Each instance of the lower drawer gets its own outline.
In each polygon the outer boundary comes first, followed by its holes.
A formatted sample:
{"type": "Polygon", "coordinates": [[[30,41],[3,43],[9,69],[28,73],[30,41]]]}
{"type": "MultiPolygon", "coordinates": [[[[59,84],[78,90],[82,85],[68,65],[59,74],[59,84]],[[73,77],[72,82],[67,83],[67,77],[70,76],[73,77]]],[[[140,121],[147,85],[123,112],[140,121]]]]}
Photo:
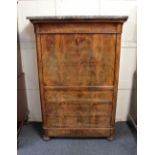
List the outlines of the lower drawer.
{"type": "Polygon", "coordinates": [[[105,91],[81,91],[83,92],[77,91],[46,91],[45,94],[45,114],[46,120],[44,124],[46,128],[99,128],[110,127],[110,124],[112,112],[112,107],[113,91],[109,91],[107,90],[105,91]]]}
{"type": "Polygon", "coordinates": [[[89,116],[56,116],[50,117],[52,116],[46,116],[46,122],[45,126],[48,128],[99,128],[110,127],[111,116],[109,115],[110,116],[96,115],[94,115],[89,116]]]}
{"type": "Polygon", "coordinates": [[[107,115],[111,114],[112,110],[112,103],[113,95],[113,91],[91,91],[93,92],[87,91],[82,92],[76,91],[65,91],[67,92],[61,91],[63,92],[55,91],[46,91],[45,94],[45,111],[47,115],[63,115],[80,116],[96,115],[107,115]]]}
{"type": "Polygon", "coordinates": [[[81,90],[77,91],[70,91],[72,90],[64,91],[55,91],[48,90],[44,91],[45,96],[45,100],[47,103],[52,102],[65,102],[69,103],[69,102],[73,103],[78,102],[78,103],[95,102],[112,102],[113,96],[113,91],[111,90],[94,91],[84,90],[86,91],[81,90]]]}
{"type": "Polygon", "coordinates": [[[47,115],[56,116],[60,115],[79,116],[97,115],[102,115],[107,116],[111,115],[112,111],[112,103],[106,102],[108,103],[100,102],[101,103],[95,102],[90,103],[88,102],[84,103],[80,103],[76,102],[77,103],[57,102],[48,102],[50,103],[46,103],[46,113],[47,115]]]}

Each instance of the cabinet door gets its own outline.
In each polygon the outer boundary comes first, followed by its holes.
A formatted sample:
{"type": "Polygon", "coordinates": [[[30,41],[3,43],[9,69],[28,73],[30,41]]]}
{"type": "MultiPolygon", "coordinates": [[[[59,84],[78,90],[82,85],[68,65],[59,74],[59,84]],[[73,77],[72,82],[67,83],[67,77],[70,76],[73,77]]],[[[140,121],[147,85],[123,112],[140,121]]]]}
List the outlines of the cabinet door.
{"type": "Polygon", "coordinates": [[[112,86],[114,83],[114,78],[115,56],[115,46],[116,34],[42,34],[41,36],[42,56],[43,74],[43,78],[44,86],[112,86]]]}

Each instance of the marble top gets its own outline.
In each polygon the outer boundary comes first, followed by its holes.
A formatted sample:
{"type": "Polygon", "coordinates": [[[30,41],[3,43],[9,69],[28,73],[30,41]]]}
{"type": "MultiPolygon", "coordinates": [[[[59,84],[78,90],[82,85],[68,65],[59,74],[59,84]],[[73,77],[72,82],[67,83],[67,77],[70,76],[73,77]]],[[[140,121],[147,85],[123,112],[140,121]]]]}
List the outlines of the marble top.
{"type": "Polygon", "coordinates": [[[128,16],[30,16],[26,18],[29,19],[31,21],[43,21],[47,20],[45,21],[54,20],[106,20],[110,21],[108,20],[115,21],[123,21],[125,22],[128,18],[128,16]]]}

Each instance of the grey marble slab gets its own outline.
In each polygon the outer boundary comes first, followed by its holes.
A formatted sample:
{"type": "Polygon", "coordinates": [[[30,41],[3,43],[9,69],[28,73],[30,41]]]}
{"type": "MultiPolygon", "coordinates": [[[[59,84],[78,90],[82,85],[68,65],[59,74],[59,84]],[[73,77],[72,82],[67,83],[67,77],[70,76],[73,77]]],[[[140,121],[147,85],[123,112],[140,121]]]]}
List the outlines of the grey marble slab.
{"type": "Polygon", "coordinates": [[[31,21],[40,21],[55,20],[72,20],[70,21],[74,20],[72,21],[79,20],[106,20],[111,21],[109,20],[114,21],[126,21],[128,18],[128,16],[30,16],[26,18],[29,19],[31,21]]]}

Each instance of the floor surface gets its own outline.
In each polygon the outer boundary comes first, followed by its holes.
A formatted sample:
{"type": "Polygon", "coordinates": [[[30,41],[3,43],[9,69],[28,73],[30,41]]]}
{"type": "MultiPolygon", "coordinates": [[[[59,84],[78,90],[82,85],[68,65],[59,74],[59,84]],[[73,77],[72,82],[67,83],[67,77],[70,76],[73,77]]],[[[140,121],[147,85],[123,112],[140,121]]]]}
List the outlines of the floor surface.
{"type": "Polygon", "coordinates": [[[112,141],[108,141],[107,139],[101,138],[89,138],[83,139],[73,138],[69,139],[65,138],[52,138],[47,142],[44,141],[41,136],[42,136],[42,132],[41,125],[40,123],[29,123],[28,125],[24,125],[24,126],[20,134],[19,139],[18,155],[136,155],[137,150],[136,139],[136,134],[134,130],[125,122],[120,122],[116,123],[116,136],[114,140],[112,141]]]}

